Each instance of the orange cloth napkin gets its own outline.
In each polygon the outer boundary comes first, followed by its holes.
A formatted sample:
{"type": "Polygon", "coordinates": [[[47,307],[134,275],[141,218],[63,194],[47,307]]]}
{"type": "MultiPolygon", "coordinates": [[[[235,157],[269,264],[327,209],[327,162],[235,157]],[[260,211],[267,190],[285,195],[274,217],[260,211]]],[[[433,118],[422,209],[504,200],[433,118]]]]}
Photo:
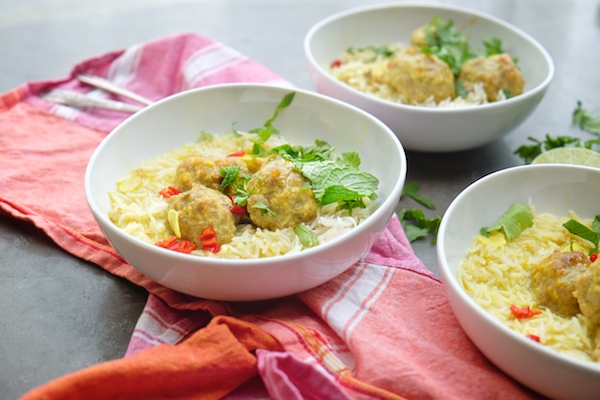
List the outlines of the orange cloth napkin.
{"type": "Polygon", "coordinates": [[[278,351],[283,349],[274,338],[253,324],[229,317],[214,317],[210,323],[176,346],[163,344],[130,357],[100,364],[55,380],[24,395],[21,400],[46,400],[67,399],[71,400],[138,399],[192,399],[205,400],[220,399],[257,374],[257,359],[253,352],[258,349],[274,350],[278,351]]]}

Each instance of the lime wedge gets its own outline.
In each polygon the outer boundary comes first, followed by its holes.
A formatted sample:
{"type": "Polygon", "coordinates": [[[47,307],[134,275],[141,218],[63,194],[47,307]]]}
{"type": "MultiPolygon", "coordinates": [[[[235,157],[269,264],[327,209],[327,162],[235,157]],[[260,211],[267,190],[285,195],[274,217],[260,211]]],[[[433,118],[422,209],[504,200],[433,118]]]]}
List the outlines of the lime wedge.
{"type": "Polygon", "coordinates": [[[572,164],[596,167],[596,168],[600,168],[600,153],[590,149],[575,147],[560,147],[542,153],[535,158],[532,162],[532,164],[546,164],[550,163],[567,164],[572,164]]]}

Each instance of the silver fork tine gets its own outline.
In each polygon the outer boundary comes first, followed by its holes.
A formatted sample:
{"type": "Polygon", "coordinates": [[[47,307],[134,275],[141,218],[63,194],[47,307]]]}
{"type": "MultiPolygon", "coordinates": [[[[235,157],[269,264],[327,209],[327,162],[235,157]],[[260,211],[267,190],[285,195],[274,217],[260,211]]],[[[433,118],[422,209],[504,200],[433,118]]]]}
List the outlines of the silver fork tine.
{"type": "Polygon", "coordinates": [[[103,90],[124,96],[136,101],[140,103],[145,105],[149,105],[153,103],[153,101],[126,89],[122,88],[103,78],[84,74],[79,74],[81,75],[77,75],[77,79],[86,84],[103,89],[103,90]]]}

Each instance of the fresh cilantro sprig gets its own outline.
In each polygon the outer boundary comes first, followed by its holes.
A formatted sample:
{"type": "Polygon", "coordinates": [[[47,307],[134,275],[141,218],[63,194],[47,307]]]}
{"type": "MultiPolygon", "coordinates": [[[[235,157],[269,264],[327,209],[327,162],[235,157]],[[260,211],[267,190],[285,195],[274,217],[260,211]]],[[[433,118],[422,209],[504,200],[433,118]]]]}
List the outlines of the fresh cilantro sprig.
{"type": "Polygon", "coordinates": [[[225,191],[228,186],[235,182],[238,178],[240,171],[240,166],[225,166],[220,169],[220,176],[223,178],[220,185],[220,190],[225,191]]]}
{"type": "Polygon", "coordinates": [[[436,208],[435,204],[430,200],[419,194],[420,184],[414,181],[403,187],[402,195],[407,196],[412,198],[419,203],[431,210],[435,210],[436,208]]]}
{"type": "MultiPolygon", "coordinates": [[[[455,26],[453,20],[443,20],[439,17],[435,17],[424,27],[426,46],[421,46],[421,51],[426,54],[431,55],[435,55],[449,66],[455,77],[459,76],[463,64],[470,59],[480,56],[489,56],[503,53],[502,40],[494,36],[483,41],[483,48],[479,49],[472,48],[469,43],[466,36],[455,26]]],[[[459,95],[464,92],[464,88],[460,86],[456,88],[459,95]]],[[[513,58],[515,63],[518,61],[513,58]]]]}
{"type": "Polygon", "coordinates": [[[436,243],[438,229],[441,222],[442,216],[437,216],[433,218],[427,218],[421,209],[411,208],[405,208],[398,213],[398,217],[402,224],[405,233],[410,243],[420,238],[426,237],[432,234],[432,244],[436,243]]]}
{"type": "Polygon", "coordinates": [[[370,61],[372,62],[377,60],[380,57],[388,58],[395,54],[398,51],[395,49],[393,49],[386,45],[383,45],[378,47],[372,46],[368,46],[360,48],[355,48],[351,47],[347,49],[348,54],[361,53],[368,51],[374,52],[374,55],[370,61]]]}
{"type": "Polygon", "coordinates": [[[575,220],[571,219],[562,225],[568,230],[568,231],[574,235],[578,236],[592,243],[594,247],[589,251],[589,255],[598,254],[599,249],[600,235],[600,215],[596,215],[592,223],[592,229],[587,228],[586,226],[575,220]]]}
{"type": "Polygon", "coordinates": [[[268,153],[271,154],[279,155],[291,161],[300,162],[319,161],[330,160],[334,148],[330,146],[327,142],[317,140],[314,146],[293,146],[289,144],[285,144],[274,148],[268,153]]]}
{"type": "Polygon", "coordinates": [[[452,20],[444,21],[437,16],[424,26],[426,46],[421,47],[422,52],[429,55],[435,55],[449,66],[455,76],[458,76],[463,63],[472,57],[467,39],[461,31],[457,29],[452,20]]]}
{"type": "Polygon", "coordinates": [[[525,229],[533,225],[533,215],[529,206],[522,203],[517,203],[510,206],[506,212],[502,215],[496,223],[488,227],[481,228],[480,232],[484,237],[489,237],[492,232],[499,231],[504,233],[508,241],[512,241],[516,237],[525,229]]]}
{"type": "Polygon", "coordinates": [[[254,140],[253,155],[258,156],[264,155],[266,152],[262,146],[273,134],[279,134],[279,130],[274,127],[273,123],[279,115],[279,112],[289,106],[292,102],[296,92],[291,92],[286,94],[277,106],[272,117],[270,118],[260,127],[249,130],[249,133],[258,135],[257,139],[254,140]]]}
{"type": "MultiPolygon", "coordinates": [[[[438,229],[442,219],[441,215],[431,218],[427,218],[425,214],[421,209],[415,208],[404,208],[397,214],[409,242],[432,235],[432,244],[436,243],[438,229]]],[[[402,193],[402,197],[406,196],[411,198],[422,205],[431,210],[435,210],[436,206],[432,201],[419,194],[420,186],[417,182],[412,182],[404,186],[402,193]]]]}
{"type": "Polygon", "coordinates": [[[595,115],[592,111],[584,109],[581,101],[577,101],[577,105],[573,113],[572,118],[573,122],[577,125],[583,130],[589,133],[594,134],[600,136],[600,116],[595,115]]]}

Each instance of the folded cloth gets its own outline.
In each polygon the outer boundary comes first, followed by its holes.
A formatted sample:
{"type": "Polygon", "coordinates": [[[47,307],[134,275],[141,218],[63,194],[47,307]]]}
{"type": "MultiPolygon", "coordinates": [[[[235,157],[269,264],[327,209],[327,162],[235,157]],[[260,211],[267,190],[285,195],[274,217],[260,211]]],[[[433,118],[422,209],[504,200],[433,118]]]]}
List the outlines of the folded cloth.
{"type": "Polygon", "coordinates": [[[326,399],[529,398],[536,396],[489,363],[467,338],[454,317],[440,283],[413,253],[397,218],[392,219],[367,256],[326,284],[295,296],[265,302],[227,303],[194,298],[172,291],[146,278],[123,260],[99,230],[87,206],[83,189],[83,178],[88,159],[105,134],[127,117],[121,113],[97,109],[79,110],[46,102],[37,96],[42,91],[59,88],[84,92],[93,91],[74,78],[78,72],[102,76],[153,100],[190,88],[226,82],[257,82],[292,86],[274,73],[223,44],[195,34],[183,34],[150,41],[122,51],[112,52],[77,64],[65,79],[26,83],[0,97],[0,147],[4,150],[0,162],[0,210],[35,224],[64,249],[148,290],[150,296],[129,343],[125,358],[86,368],[51,382],[25,394],[24,399],[67,398],[215,398],[246,399],[271,397],[277,399],[304,398],[326,399]]]}

